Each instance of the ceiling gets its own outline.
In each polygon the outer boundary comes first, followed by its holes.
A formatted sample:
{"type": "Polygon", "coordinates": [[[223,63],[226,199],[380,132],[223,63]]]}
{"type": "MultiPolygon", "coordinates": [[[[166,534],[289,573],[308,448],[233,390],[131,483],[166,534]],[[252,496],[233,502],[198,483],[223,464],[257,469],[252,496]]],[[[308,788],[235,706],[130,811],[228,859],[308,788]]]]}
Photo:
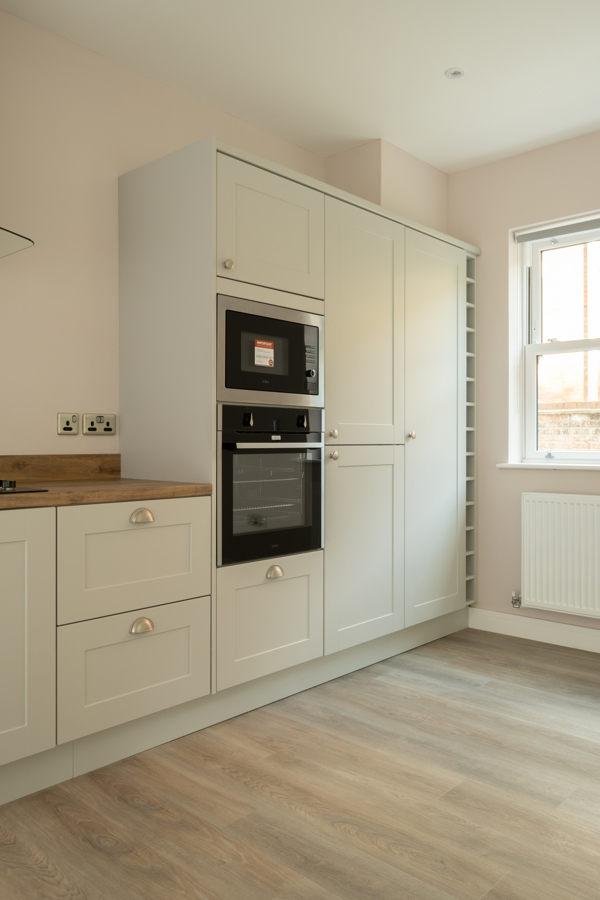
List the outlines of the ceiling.
{"type": "Polygon", "coordinates": [[[100,0],[0,0],[0,8],[98,53],[147,74],[325,157],[376,138],[383,138],[448,173],[600,129],[600,3],[596,0],[411,0],[100,0]],[[467,72],[462,79],[450,80],[443,76],[446,69],[459,66],[467,72]]]}

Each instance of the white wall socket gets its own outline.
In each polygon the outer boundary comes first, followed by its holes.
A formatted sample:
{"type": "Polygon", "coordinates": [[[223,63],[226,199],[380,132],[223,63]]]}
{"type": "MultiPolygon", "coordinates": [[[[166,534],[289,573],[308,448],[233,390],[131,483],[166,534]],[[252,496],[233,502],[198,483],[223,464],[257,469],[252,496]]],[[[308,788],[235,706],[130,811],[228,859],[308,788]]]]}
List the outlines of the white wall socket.
{"type": "Polygon", "coordinates": [[[75,413],[58,413],[58,434],[62,434],[77,435],[79,432],[79,414],[75,413]]]}
{"type": "Polygon", "coordinates": [[[83,414],[83,433],[95,435],[112,435],[116,434],[116,429],[117,423],[115,414],[83,414]]]}

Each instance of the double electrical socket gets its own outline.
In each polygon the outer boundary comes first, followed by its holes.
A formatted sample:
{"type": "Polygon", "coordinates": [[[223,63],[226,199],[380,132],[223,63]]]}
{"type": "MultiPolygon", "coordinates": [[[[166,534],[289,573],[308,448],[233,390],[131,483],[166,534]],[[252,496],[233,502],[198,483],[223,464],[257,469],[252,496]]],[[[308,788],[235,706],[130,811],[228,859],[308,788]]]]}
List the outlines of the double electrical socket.
{"type": "MultiPolygon", "coordinates": [[[[83,434],[100,435],[112,435],[116,433],[116,416],[113,414],[83,414],[83,434]]],[[[58,413],[58,433],[73,435],[79,434],[79,424],[80,416],[76,413],[58,413]]]]}

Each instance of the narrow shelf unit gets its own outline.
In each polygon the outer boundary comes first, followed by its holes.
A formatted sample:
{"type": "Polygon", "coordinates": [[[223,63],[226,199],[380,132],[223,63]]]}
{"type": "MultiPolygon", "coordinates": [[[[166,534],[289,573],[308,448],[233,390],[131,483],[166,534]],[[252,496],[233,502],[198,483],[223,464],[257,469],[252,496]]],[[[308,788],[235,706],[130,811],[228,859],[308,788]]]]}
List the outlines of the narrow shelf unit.
{"type": "Polygon", "coordinates": [[[465,472],[467,484],[466,521],[466,601],[468,606],[477,601],[477,507],[476,502],[477,492],[476,445],[476,257],[467,255],[466,302],[466,429],[466,455],[465,472]]]}

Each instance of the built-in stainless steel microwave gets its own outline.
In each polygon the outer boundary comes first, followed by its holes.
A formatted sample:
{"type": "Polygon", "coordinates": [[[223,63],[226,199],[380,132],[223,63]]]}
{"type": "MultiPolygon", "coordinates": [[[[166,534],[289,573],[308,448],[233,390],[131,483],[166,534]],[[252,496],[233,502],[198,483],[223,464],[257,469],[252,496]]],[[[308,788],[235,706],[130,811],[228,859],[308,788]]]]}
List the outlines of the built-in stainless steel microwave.
{"type": "Polygon", "coordinates": [[[265,403],[293,406],[323,407],[323,316],[227,296],[218,295],[217,399],[222,402],[265,403]]]}

